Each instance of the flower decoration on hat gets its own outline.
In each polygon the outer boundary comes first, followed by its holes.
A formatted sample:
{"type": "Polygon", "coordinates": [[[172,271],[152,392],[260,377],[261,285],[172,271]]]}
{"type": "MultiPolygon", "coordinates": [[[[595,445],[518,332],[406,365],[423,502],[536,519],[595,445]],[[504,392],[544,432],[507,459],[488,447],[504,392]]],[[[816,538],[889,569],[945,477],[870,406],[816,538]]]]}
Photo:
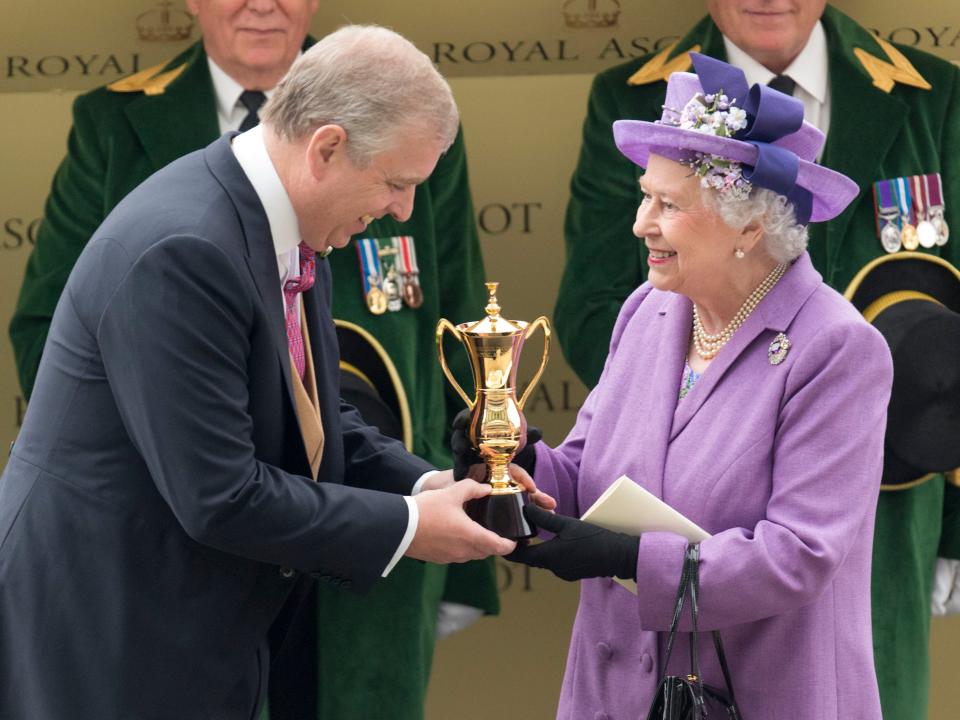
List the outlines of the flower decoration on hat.
{"type": "MultiPolygon", "coordinates": [[[[722,137],[731,137],[748,126],[747,114],[743,109],[736,106],[736,98],[731,99],[721,90],[717,93],[696,93],[679,114],[678,124],[680,128],[722,137]]],[[[683,164],[689,165],[701,179],[701,185],[706,188],[712,188],[724,196],[738,200],[747,199],[753,186],[744,178],[741,164],[716,154],[696,151],[692,157],[682,160],[683,164]]],[[[677,112],[665,106],[667,112],[677,112]]]]}
{"type": "Polygon", "coordinates": [[[757,161],[751,166],[714,153],[696,151],[683,162],[694,169],[704,187],[712,187],[724,195],[739,199],[747,197],[754,185],[766,188],[785,196],[793,204],[798,222],[804,224],[811,220],[812,196],[809,191],[797,185],[798,158],[795,154],[776,145],[776,141],[799,130],[803,123],[803,105],[799,100],[764,85],[756,84],[749,88],[743,70],[698,53],[690,53],[703,91],[690,98],[674,123],[680,128],[748,142],[758,149],[757,161]]]}

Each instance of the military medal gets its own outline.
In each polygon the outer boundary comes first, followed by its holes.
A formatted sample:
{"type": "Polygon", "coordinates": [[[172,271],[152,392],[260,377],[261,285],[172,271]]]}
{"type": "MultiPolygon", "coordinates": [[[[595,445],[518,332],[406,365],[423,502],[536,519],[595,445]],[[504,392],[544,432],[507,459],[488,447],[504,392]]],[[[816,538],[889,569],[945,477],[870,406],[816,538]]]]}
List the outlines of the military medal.
{"type": "Polygon", "coordinates": [[[383,284],[383,290],[386,297],[387,309],[393,312],[399,311],[402,307],[400,281],[394,266],[390,266],[386,273],[383,284]]]}
{"type": "Polygon", "coordinates": [[[896,195],[899,207],[901,224],[901,235],[900,239],[904,248],[910,251],[916,250],[919,246],[919,239],[916,228],[911,222],[911,218],[912,204],[910,190],[906,178],[900,177],[895,180],[896,195]]]}
{"type": "Polygon", "coordinates": [[[929,218],[929,190],[927,176],[914,175],[910,179],[913,189],[912,197],[918,223],[916,228],[920,246],[926,249],[933,248],[936,244],[938,236],[937,230],[929,218]]]}
{"type": "Polygon", "coordinates": [[[412,309],[419,308],[423,303],[423,295],[419,280],[419,269],[417,264],[414,240],[413,236],[402,236],[393,238],[397,251],[398,263],[403,279],[403,301],[412,309]]]}
{"type": "Polygon", "coordinates": [[[944,218],[945,209],[943,201],[942,184],[941,174],[937,173],[925,176],[929,190],[929,197],[928,204],[931,221],[937,232],[937,237],[936,244],[941,247],[948,242],[949,236],[949,228],[944,218]]]}
{"type": "Polygon", "coordinates": [[[887,253],[895,253],[901,249],[901,236],[899,224],[899,213],[895,198],[895,192],[893,188],[893,182],[889,180],[881,180],[874,183],[873,187],[878,233],[882,246],[887,253]]]}
{"type": "Polygon", "coordinates": [[[378,248],[376,240],[371,238],[364,238],[357,241],[357,248],[360,261],[364,297],[369,311],[376,316],[382,314],[387,310],[388,302],[387,297],[382,288],[383,277],[378,248]]]}

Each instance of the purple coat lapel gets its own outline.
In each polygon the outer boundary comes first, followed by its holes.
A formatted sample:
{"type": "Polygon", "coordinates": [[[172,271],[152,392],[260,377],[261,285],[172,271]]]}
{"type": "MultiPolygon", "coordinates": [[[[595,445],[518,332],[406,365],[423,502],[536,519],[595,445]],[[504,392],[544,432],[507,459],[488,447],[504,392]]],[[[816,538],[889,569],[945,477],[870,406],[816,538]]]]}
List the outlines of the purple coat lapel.
{"type": "MultiPolygon", "coordinates": [[[[731,370],[740,364],[744,352],[754,346],[759,336],[767,330],[778,332],[785,331],[808,298],[821,281],[821,277],[813,267],[808,255],[804,254],[792,266],[711,363],[708,369],[681,403],[676,403],[670,438],[672,442],[700,409],[718,385],[729,378],[731,370]]],[[[686,309],[686,317],[681,327],[675,328],[671,335],[683,336],[681,342],[685,351],[689,338],[692,311],[690,301],[678,296],[676,304],[682,304],[686,309]]],[[[751,365],[757,365],[757,359],[754,355],[751,359],[751,365]]]]}

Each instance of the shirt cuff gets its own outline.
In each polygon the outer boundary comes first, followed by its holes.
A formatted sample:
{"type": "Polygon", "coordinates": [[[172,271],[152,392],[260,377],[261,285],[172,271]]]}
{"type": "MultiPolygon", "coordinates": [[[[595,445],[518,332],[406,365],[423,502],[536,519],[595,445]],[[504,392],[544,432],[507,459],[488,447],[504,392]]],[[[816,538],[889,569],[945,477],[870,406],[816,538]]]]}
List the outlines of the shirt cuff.
{"type": "MultiPolygon", "coordinates": [[[[409,513],[407,529],[395,553],[381,575],[381,577],[386,577],[405,553],[413,539],[418,525],[419,515],[418,507],[416,502],[412,496],[403,496],[408,506],[409,513]]],[[[430,473],[426,473],[417,483],[413,488],[416,493],[417,487],[430,473]]]]}
{"type": "Polygon", "coordinates": [[[422,489],[422,487],[426,480],[441,471],[437,470],[432,470],[426,472],[417,480],[410,493],[410,495],[417,495],[422,489]]]}

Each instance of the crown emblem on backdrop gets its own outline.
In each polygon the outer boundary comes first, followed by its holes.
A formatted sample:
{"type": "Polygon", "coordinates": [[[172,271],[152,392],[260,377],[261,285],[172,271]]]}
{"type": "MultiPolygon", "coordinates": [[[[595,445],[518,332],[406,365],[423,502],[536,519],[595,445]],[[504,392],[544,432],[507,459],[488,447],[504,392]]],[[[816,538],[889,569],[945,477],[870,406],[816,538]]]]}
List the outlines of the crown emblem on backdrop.
{"type": "Polygon", "coordinates": [[[617,25],[621,9],[620,0],[567,0],[562,7],[566,26],[572,28],[598,28],[613,27],[617,25]]]}
{"type": "Polygon", "coordinates": [[[173,3],[169,0],[162,0],[157,7],[141,14],[136,19],[136,27],[139,38],[144,41],[151,42],[174,42],[188,39],[191,35],[194,23],[193,17],[188,13],[182,10],[170,10],[173,3]]]}

